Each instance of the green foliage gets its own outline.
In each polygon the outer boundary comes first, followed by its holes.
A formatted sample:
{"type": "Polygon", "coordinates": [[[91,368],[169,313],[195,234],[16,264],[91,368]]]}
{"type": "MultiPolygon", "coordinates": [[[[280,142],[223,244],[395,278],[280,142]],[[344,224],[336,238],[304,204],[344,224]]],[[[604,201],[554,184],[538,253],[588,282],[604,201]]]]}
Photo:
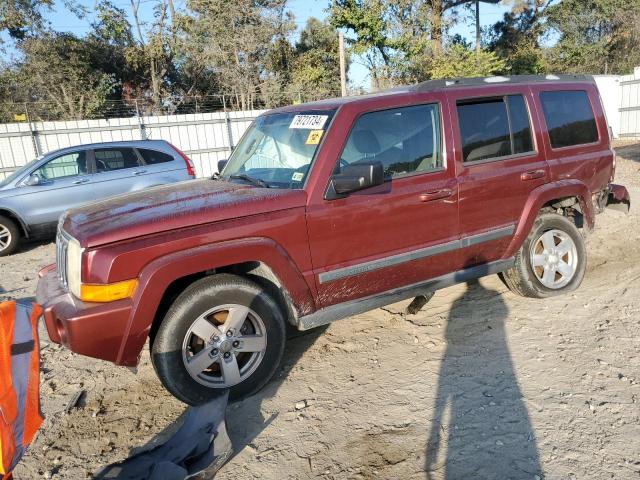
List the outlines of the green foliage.
{"type": "Polygon", "coordinates": [[[53,5],[53,0],[0,0],[0,32],[6,30],[12,38],[24,38],[28,32],[42,27],[43,21],[43,10],[50,9],[53,5]]]}
{"type": "Polygon", "coordinates": [[[477,52],[470,50],[463,45],[459,44],[455,44],[450,46],[446,52],[442,55],[434,57],[430,71],[430,78],[436,79],[441,78],[473,77],[494,75],[503,71],[505,67],[505,61],[500,59],[495,53],[483,50],[477,52]]]}
{"type": "MultiPolygon", "coordinates": [[[[505,74],[538,74],[550,72],[627,73],[640,62],[640,0],[504,0],[512,9],[502,19],[484,31],[480,51],[474,51],[475,42],[447,32],[474,13],[474,0],[330,0],[327,22],[311,18],[298,35],[286,0],[189,0],[176,13],[172,0],[153,0],[154,18],[148,22],[139,21],[136,0],[130,6],[115,0],[97,0],[92,31],[81,38],[48,30],[44,16],[54,5],[54,0],[0,0],[0,32],[13,38],[17,52],[11,66],[0,64],[0,97],[19,102],[47,102],[46,118],[88,118],[111,114],[112,100],[128,101],[132,110],[132,98],[147,99],[150,106],[144,113],[173,111],[190,97],[222,93],[230,96],[233,108],[260,108],[339,95],[340,87],[338,28],[345,32],[347,64],[355,56],[368,67],[373,89],[437,78],[505,74]]],[[[85,12],[78,0],[61,0],[61,4],[81,18],[85,12]]],[[[16,106],[8,106],[5,112],[11,119],[16,106]]],[[[498,0],[479,0],[483,3],[494,3],[498,0]]],[[[0,104],[0,117],[5,106],[0,104]]]]}
{"type": "Polygon", "coordinates": [[[69,34],[49,34],[34,38],[28,38],[19,43],[19,48],[24,57],[12,74],[15,81],[22,86],[22,101],[49,102],[52,116],[77,119],[101,116],[107,108],[108,100],[115,97],[119,83],[116,74],[109,63],[110,54],[108,46],[89,40],[79,39],[69,34]]]}
{"type": "Polygon", "coordinates": [[[542,30],[541,17],[537,10],[528,6],[526,2],[517,2],[514,7],[515,11],[506,13],[501,21],[496,22],[488,32],[488,49],[494,52],[506,63],[504,74],[540,74],[545,72],[547,68],[543,50],[540,46],[539,39],[542,30]]]}
{"type": "Polygon", "coordinates": [[[564,0],[547,8],[545,12],[549,28],[560,36],[559,41],[548,51],[548,61],[551,69],[558,72],[579,73],[625,73],[640,63],[640,0],[564,0]]]}
{"type": "Polygon", "coordinates": [[[300,38],[295,47],[292,68],[290,91],[307,93],[306,99],[319,99],[339,95],[340,89],[339,48],[338,36],[335,30],[328,24],[314,18],[310,18],[300,35],[300,38]]]}

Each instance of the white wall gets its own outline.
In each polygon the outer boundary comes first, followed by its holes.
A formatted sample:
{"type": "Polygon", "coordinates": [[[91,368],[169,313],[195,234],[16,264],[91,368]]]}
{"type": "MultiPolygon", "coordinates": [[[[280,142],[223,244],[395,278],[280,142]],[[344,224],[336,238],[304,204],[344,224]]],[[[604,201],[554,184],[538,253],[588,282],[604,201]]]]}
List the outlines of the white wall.
{"type": "Polygon", "coordinates": [[[198,177],[209,176],[217,171],[217,161],[228,157],[231,146],[235,146],[244,132],[252,122],[262,111],[254,111],[201,113],[197,114],[122,118],[76,121],[45,122],[0,124],[0,179],[37,156],[57,149],[81,144],[127,140],[140,140],[143,134],[149,139],[162,139],[171,143],[186,153],[193,160],[198,177]]]}
{"type": "Polygon", "coordinates": [[[609,126],[611,127],[614,139],[620,137],[620,120],[621,116],[619,110],[621,103],[621,98],[620,77],[615,75],[599,75],[594,76],[602,101],[609,126]]]}

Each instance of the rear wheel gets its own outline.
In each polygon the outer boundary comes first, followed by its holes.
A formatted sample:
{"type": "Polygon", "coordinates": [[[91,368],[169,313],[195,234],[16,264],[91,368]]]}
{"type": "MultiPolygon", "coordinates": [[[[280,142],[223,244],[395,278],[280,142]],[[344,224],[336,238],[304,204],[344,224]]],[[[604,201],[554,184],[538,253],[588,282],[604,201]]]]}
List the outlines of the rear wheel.
{"type": "Polygon", "coordinates": [[[577,289],[582,281],[586,268],[586,251],[583,238],[576,226],[568,219],[557,214],[545,213],[537,218],[529,235],[516,255],[514,266],[502,274],[502,279],[512,292],[526,297],[543,298],[560,294],[577,289]]]}
{"type": "Polygon", "coordinates": [[[18,245],[20,240],[20,232],[14,221],[4,216],[0,216],[0,256],[5,256],[14,252],[18,245]]]}
{"type": "Polygon", "coordinates": [[[227,274],[221,274],[196,281],[179,296],[168,311],[153,340],[152,349],[152,363],[163,385],[177,398],[191,405],[197,405],[214,398],[226,389],[230,389],[230,398],[237,399],[253,394],[265,385],[275,372],[282,357],[285,341],[285,321],[281,310],[273,299],[257,284],[245,278],[227,274]]]}

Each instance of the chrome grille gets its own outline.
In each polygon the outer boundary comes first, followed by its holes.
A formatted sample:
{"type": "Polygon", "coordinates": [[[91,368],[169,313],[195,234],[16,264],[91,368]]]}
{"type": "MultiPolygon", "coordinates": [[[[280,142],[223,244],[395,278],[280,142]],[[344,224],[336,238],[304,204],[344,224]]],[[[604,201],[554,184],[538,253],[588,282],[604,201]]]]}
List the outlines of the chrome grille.
{"type": "Polygon", "coordinates": [[[57,233],[56,240],[56,264],[58,277],[61,283],[65,288],[68,286],[67,279],[67,273],[66,269],[67,259],[67,254],[69,238],[60,228],[57,233]]]}

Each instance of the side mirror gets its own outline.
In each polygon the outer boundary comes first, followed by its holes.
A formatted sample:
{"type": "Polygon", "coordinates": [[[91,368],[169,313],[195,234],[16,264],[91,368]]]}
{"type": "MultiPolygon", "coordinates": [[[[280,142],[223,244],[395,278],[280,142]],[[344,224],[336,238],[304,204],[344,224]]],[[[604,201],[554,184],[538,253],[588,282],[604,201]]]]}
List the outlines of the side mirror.
{"type": "Polygon", "coordinates": [[[384,168],[381,162],[362,162],[343,167],[341,173],[332,176],[327,191],[325,195],[325,199],[330,200],[343,197],[350,193],[383,184],[384,182],[384,168]]]}
{"type": "Polygon", "coordinates": [[[36,173],[32,173],[28,178],[25,183],[25,185],[30,186],[35,186],[39,185],[43,183],[42,178],[36,173]]]}
{"type": "Polygon", "coordinates": [[[219,160],[217,165],[218,169],[218,173],[219,173],[223,170],[226,165],[228,161],[229,160],[223,159],[225,160],[219,160]]]}

